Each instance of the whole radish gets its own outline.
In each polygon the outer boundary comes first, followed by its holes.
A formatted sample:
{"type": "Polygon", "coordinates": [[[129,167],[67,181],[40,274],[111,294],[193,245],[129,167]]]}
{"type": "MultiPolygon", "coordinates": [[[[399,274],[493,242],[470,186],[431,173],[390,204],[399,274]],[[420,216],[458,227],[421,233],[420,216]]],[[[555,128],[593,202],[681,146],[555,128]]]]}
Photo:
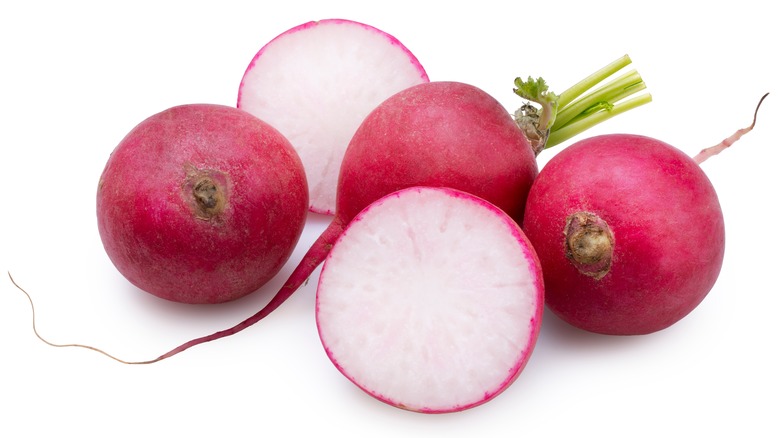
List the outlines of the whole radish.
{"type": "Polygon", "coordinates": [[[409,88],[398,93],[383,103],[365,119],[353,137],[345,154],[340,175],[335,223],[345,225],[361,210],[380,197],[400,189],[412,186],[446,186],[476,195],[498,206],[519,222],[522,218],[527,193],[538,171],[535,155],[526,137],[506,110],[494,99],[476,87],[458,82],[434,82],[409,88]]]}
{"type": "Polygon", "coordinates": [[[100,178],[97,194],[98,229],[107,254],[120,272],[137,287],[162,298],[183,303],[217,303],[236,299],[256,290],[278,272],[291,254],[302,232],[308,206],[306,180],[301,161],[288,141],[270,125],[239,109],[219,105],[193,104],[174,107],[149,117],[133,129],[113,151],[100,178]]]}
{"type": "Polygon", "coordinates": [[[260,49],[246,70],[239,89],[238,106],[276,127],[290,140],[303,162],[309,185],[311,210],[318,213],[333,214],[336,207],[336,190],[340,164],[350,139],[364,117],[387,97],[403,89],[429,80],[425,71],[413,54],[395,37],[372,26],[346,19],[326,19],[298,25],[280,34],[260,49]]]}
{"type": "Polygon", "coordinates": [[[512,384],[526,365],[534,348],[541,324],[544,296],[542,273],[534,250],[516,222],[500,209],[473,195],[447,188],[411,187],[388,195],[374,202],[357,215],[334,244],[324,263],[317,288],[316,315],[318,331],[326,353],[341,373],[371,396],[396,407],[426,413],[442,413],[466,410],[491,400],[512,384]]]}
{"type": "Polygon", "coordinates": [[[625,134],[604,135],[583,140],[565,148],[546,164],[530,191],[524,218],[524,230],[538,253],[544,272],[547,305],[553,312],[572,325],[591,332],[615,335],[641,335],[665,329],[687,315],[706,297],[719,275],[725,251],[725,230],[722,212],[715,189],[698,164],[734,142],[739,136],[752,129],[752,125],[717,146],[706,150],[693,159],[671,145],[650,137],[625,134]]]}

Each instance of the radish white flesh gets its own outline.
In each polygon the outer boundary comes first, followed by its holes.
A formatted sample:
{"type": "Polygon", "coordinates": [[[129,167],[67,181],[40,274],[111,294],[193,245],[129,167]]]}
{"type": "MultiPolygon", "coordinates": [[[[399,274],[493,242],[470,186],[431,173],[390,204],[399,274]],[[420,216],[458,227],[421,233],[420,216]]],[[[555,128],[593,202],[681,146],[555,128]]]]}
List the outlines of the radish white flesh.
{"type": "Polygon", "coordinates": [[[277,36],[258,52],[247,69],[241,83],[238,99],[238,107],[271,124],[290,140],[302,160],[309,184],[310,210],[320,213],[333,214],[335,210],[336,188],[340,165],[348,143],[362,120],[371,110],[388,97],[407,87],[428,81],[428,76],[414,55],[394,37],[369,25],[342,19],[329,19],[299,25],[277,36]]]}
{"type": "Polygon", "coordinates": [[[317,290],[316,318],[321,340],[329,357],[341,372],[363,390],[382,401],[403,409],[431,413],[460,411],[484,403],[499,394],[513,382],[524,367],[534,347],[541,322],[543,303],[543,282],[536,254],[520,228],[508,215],[480,198],[453,189],[416,187],[395,192],[370,205],[353,220],[335,244],[324,263],[317,290]]]}

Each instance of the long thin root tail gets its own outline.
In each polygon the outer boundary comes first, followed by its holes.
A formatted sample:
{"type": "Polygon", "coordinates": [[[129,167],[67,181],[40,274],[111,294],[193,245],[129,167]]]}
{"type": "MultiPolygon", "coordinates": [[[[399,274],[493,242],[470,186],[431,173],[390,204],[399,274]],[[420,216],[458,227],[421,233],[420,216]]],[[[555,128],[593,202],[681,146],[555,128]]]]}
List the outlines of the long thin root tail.
{"type": "Polygon", "coordinates": [[[32,313],[32,326],[34,334],[40,341],[50,346],[60,348],[71,348],[69,347],[81,348],[94,351],[114,360],[126,364],[145,363],[147,362],[129,362],[118,358],[101,349],[83,344],[70,343],[64,344],[52,342],[42,336],[37,329],[36,320],[36,314],[34,302],[30,294],[15,281],[10,272],[8,272],[8,276],[12,284],[26,296],[30,305],[32,313]]]}
{"type": "Polygon", "coordinates": [[[744,135],[751,131],[754,127],[756,123],[757,115],[760,106],[769,93],[767,93],[762,96],[757,105],[754,112],[753,122],[750,126],[741,129],[735,132],[735,133],[718,144],[714,146],[701,150],[693,159],[699,165],[709,158],[720,153],[737,141],[744,135]]]}

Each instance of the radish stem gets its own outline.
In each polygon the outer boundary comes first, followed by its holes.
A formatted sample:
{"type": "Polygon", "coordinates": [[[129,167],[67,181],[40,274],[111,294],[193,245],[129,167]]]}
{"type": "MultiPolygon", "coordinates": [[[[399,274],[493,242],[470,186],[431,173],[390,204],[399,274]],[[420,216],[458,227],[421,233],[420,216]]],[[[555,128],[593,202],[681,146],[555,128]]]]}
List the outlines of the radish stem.
{"type": "Polygon", "coordinates": [[[652,101],[651,94],[645,94],[623,101],[646,88],[644,81],[636,70],[629,71],[599,87],[595,87],[607,80],[632,62],[627,54],[616,60],[585,78],[559,95],[549,91],[546,82],[541,78],[534,79],[530,77],[525,81],[516,77],[514,93],[541,106],[540,111],[529,105],[524,105],[514,114],[518,124],[527,134],[537,154],[542,150],[556,145],[606,120],[626,111],[652,101]]]}
{"type": "Polygon", "coordinates": [[[652,97],[648,94],[632,98],[611,106],[608,110],[594,112],[585,117],[581,117],[551,132],[548,138],[547,147],[551,147],[567,140],[602,122],[627,111],[650,102],[652,97]]]}

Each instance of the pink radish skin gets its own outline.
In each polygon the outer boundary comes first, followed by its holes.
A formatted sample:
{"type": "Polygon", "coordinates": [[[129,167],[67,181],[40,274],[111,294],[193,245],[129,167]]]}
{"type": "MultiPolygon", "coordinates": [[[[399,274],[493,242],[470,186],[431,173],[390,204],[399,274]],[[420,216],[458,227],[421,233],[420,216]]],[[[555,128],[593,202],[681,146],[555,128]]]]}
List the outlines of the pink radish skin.
{"type": "Polygon", "coordinates": [[[311,212],[333,214],[336,207],[336,192],[340,164],[350,139],[365,116],[386,98],[407,87],[428,81],[428,76],[416,57],[395,37],[372,26],[344,19],[329,19],[305,23],[285,31],[261,48],[247,68],[240,85],[237,105],[280,130],[292,143],[304,164],[309,185],[311,212]]]}
{"type": "Polygon", "coordinates": [[[412,87],[397,94],[382,104],[365,119],[355,134],[345,155],[339,182],[338,217],[346,222],[366,206],[383,195],[412,185],[445,186],[464,191],[485,199],[501,208],[518,222],[522,220],[525,201],[532,182],[538,173],[535,155],[526,137],[505,109],[495,99],[476,87],[458,82],[435,82],[412,87]],[[368,182],[365,175],[375,175],[368,182]]]}
{"type": "Polygon", "coordinates": [[[244,111],[221,105],[194,104],[174,107],[149,117],[133,129],[113,151],[101,176],[97,196],[98,229],[107,254],[120,272],[137,287],[164,299],[185,303],[218,303],[237,299],[258,289],[279,271],[291,254],[302,232],[308,205],[306,181],[302,164],[291,145],[276,129],[244,111]]]}
{"type": "Polygon", "coordinates": [[[518,377],[531,355],[540,329],[544,299],[543,281],[539,261],[530,243],[514,220],[495,206],[470,194],[446,188],[414,187],[390,194],[371,204],[354,218],[338,239],[324,262],[317,289],[316,310],[317,326],[325,352],[342,374],[371,396],[398,408],[427,413],[445,413],[465,410],[489,401],[506,389],[518,377]]]}
{"type": "Polygon", "coordinates": [[[524,230],[539,255],[544,272],[547,305],[553,312],[572,325],[591,332],[615,335],[641,335],[665,329],[689,314],[705,297],[714,285],[720,271],[724,255],[725,233],[722,211],[714,188],[697,163],[681,151],[659,140],[638,135],[615,134],[595,137],[580,141],[564,149],[546,164],[530,191],[524,219],[524,230]]]}

